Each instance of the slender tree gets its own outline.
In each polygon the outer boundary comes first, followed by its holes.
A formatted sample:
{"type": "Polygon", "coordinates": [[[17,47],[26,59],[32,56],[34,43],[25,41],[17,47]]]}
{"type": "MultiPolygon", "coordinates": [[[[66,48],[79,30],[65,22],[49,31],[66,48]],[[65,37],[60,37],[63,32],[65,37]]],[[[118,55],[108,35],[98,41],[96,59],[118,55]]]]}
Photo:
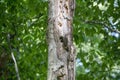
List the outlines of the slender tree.
{"type": "Polygon", "coordinates": [[[76,58],[75,49],[73,44],[72,27],[73,18],[75,6],[75,0],[49,0],[49,6],[48,29],[47,40],[48,38],[48,80],[75,80],[75,56],[76,58]]]}

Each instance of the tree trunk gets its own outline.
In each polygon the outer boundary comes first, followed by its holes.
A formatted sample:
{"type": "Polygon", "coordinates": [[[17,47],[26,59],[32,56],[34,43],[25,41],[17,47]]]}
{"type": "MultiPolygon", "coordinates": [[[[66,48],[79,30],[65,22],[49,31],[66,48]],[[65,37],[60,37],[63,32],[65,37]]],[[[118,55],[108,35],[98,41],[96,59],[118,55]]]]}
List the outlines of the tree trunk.
{"type": "Polygon", "coordinates": [[[73,0],[49,0],[49,9],[48,26],[48,32],[47,36],[48,44],[48,79],[46,80],[75,80],[75,56],[76,58],[75,49],[73,44],[72,29],[72,25],[74,12],[75,6],[75,1],[73,0]]]}

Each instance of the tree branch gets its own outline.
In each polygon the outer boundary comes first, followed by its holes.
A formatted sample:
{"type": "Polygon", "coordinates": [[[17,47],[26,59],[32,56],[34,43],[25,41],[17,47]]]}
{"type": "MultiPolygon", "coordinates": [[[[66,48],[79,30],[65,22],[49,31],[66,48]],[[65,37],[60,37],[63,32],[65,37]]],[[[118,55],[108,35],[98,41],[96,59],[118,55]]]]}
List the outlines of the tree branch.
{"type": "Polygon", "coordinates": [[[18,69],[17,63],[12,50],[11,41],[10,39],[11,35],[9,33],[7,36],[8,45],[10,49],[11,55],[14,62],[15,69],[17,76],[18,80],[20,80],[20,77],[18,69]]]}
{"type": "Polygon", "coordinates": [[[97,21],[93,20],[89,21],[85,20],[87,21],[83,20],[82,21],[89,24],[96,24],[101,25],[105,28],[106,28],[112,32],[116,32],[116,33],[120,34],[120,31],[116,29],[112,29],[114,28],[111,28],[115,26],[111,25],[110,26],[106,23],[101,21],[97,21]]]}
{"type": "Polygon", "coordinates": [[[13,59],[16,72],[18,80],[20,80],[20,78],[18,68],[16,60],[14,56],[13,52],[11,52],[12,59],[13,59]]]}

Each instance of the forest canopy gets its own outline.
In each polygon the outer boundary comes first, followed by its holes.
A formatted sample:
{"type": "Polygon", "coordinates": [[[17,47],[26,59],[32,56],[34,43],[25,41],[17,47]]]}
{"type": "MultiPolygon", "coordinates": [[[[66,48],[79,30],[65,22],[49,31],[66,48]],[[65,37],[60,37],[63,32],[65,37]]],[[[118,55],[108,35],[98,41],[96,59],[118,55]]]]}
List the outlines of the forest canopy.
{"type": "MultiPolygon", "coordinates": [[[[16,60],[19,72],[19,77],[23,80],[46,80],[47,78],[48,53],[47,46],[46,36],[48,21],[48,5],[49,1],[47,0],[13,0],[0,0],[0,80],[17,80],[17,74],[15,68],[15,62],[13,59],[12,54],[14,54],[15,60],[16,60]]],[[[83,0],[76,0],[76,5],[73,24],[73,33],[74,43],[76,47],[77,54],[76,65],[76,80],[119,80],[120,78],[120,13],[120,0],[87,0],[89,1],[83,0]]]]}

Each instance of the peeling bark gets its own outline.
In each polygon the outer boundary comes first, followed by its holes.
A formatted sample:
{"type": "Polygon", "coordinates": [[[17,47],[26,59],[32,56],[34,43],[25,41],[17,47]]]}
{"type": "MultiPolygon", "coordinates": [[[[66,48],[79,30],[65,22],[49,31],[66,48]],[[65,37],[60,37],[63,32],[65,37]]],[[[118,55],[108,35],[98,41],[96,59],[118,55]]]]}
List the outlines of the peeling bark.
{"type": "Polygon", "coordinates": [[[48,45],[48,79],[46,80],[75,80],[75,56],[76,58],[75,49],[73,44],[72,29],[72,25],[74,12],[75,6],[75,1],[73,0],[49,0],[49,10],[48,27],[47,35],[48,45]]]}

